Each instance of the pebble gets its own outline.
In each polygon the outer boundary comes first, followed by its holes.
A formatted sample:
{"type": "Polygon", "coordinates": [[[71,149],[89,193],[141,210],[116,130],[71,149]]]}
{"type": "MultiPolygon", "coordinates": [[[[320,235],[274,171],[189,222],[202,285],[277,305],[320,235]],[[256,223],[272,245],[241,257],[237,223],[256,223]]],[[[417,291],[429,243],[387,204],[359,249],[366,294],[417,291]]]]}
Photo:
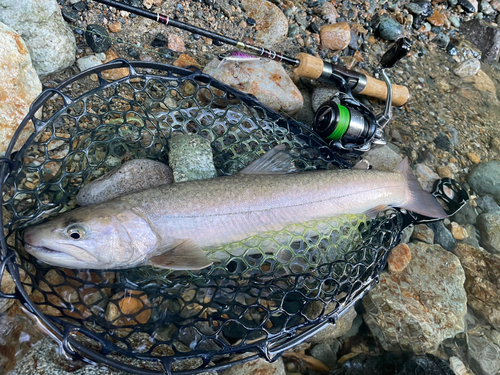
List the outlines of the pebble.
{"type": "Polygon", "coordinates": [[[367,160],[370,164],[374,170],[389,171],[394,171],[399,164],[403,158],[388,145],[380,147],[375,147],[371,149],[363,155],[363,158],[367,160]]]}
{"type": "MultiPolygon", "coordinates": [[[[265,375],[286,375],[285,366],[281,357],[273,362],[269,362],[263,358],[259,358],[251,361],[240,364],[235,365],[219,372],[220,375],[255,375],[260,374],[265,375]]],[[[244,358],[255,354],[253,353],[246,353],[242,354],[239,354],[232,357],[232,360],[236,360],[244,358]]]]}
{"type": "Polygon", "coordinates": [[[0,21],[14,30],[21,35],[25,44],[20,49],[21,53],[26,46],[30,56],[32,65],[39,76],[44,77],[52,73],[64,70],[74,64],[76,52],[76,40],[73,32],[66,24],[61,14],[61,10],[56,0],[3,0],[0,6],[0,21]]]}
{"type": "Polygon", "coordinates": [[[401,272],[407,267],[411,260],[411,252],[409,247],[405,244],[400,244],[393,248],[388,258],[388,267],[390,272],[401,272]]]}
{"type": "Polygon", "coordinates": [[[475,58],[471,58],[463,62],[452,71],[458,76],[462,78],[473,76],[477,74],[481,67],[481,64],[479,60],[475,58]]]}
{"type": "Polygon", "coordinates": [[[175,66],[185,68],[183,67],[194,66],[198,68],[201,69],[201,65],[193,58],[186,54],[181,54],[179,57],[173,64],[175,66]]]}
{"type": "Polygon", "coordinates": [[[485,375],[495,375],[500,369],[500,348],[485,337],[472,335],[468,335],[468,354],[470,357],[470,362],[471,368],[476,374],[485,375]]]}
{"type": "Polygon", "coordinates": [[[480,195],[490,194],[496,202],[500,202],[500,161],[494,160],[492,161],[478,164],[471,172],[467,178],[467,181],[473,190],[480,195]]]}
{"type": "Polygon", "coordinates": [[[414,230],[412,235],[411,238],[425,243],[432,244],[434,243],[434,231],[425,224],[419,224],[414,226],[414,230]]]}
{"type": "Polygon", "coordinates": [[[105,52],[110,48],[112,43],[108,33],[105,28],[100,25],[90,24],[92,25],[88,25],[85,34],[85,38],[88,44],[92,51],[96,53],[105,52]]]}
{"type": "Polygon", "coordinates": [[[144,292],[133,290],[129,290],[117,293],[111,297],[106,309],[105,316],[106,320],[112,325],[117,326],[130,326],[138,324],[143,324],[147,323],[151,316],[151,304],[144,292]]]}
{"type": "MultiPolygon", "coordinates": [[[[8,146],[17,127],[27,114],[31,104],[42,91],[42,85],[32,64],[30,56],[26,45],[20,35],[15,32],[12,28],[0,23],[0,46],[1,44],[0,63],[3,69],[0,69],[0,95],[2,99],[0,107],[0,156],[4,156],[8,146]]],[[[21,133],[14,149],[15,152],[25,143],[33,131],[33,127],[27,126],[21,133]]]]}
{"type": "Polygon", "coordinates": [[[455,222],[451,222],[450,227],[450,231],[455,239],[458,240],[463,240],[468,237],[468,234],[465,228],[464,228],[457,223],[455,222]]]}
{"type": "Polygon", "coordinates": [[[484,248],[488,251],[492,253],[500,255],[500,211],[484,213],[478,215],[477,220],[477,226],[480,232],[481,236],[481,243],[484,248]]]}
{"type": "Polygon", "coordinates": [[[450,41],[450,40],[449,36],[443,33],[439,33],[434,39],[433,41],[437,44],[438,47],[445,49],[448,45],[450,41]]]}
{"type": "Polygon", "coordinates": [[[479,164],[481,160],[480,159],[475,153],[471,152],[470,152],[468,153],[467,154],[467,158],[468,156],[469,160],[475,164],[479,164]]]}
{"type": "Polygon", "coordinates": [[[315,345],[311,350],[311,356],[325,364],[328,368],[333,368],[336,362],[336,353],[334,353],[332,349],[329,345],[325,343],[320,343],[322,344],[315,345]]]}
{"type": "Polygon", "coordinates": [[[445,17],[439,12],[436,9],[434,12],[427,20],[430,24],[434,26],[439,27],[443,26],[445,21],[445,17]]]}
{"type": "Polygon", "coordinates": [[[458,223],[462,225],[471,224],[475,225],[476,223],[477,212],[476,211],[469,201],[454,215],[450,218],[458,223]]]}
{"type": "Polygon", "coordinates": [[[284,69],[282,64],[275,61],[263,60],[259,61],[239,62],[227,61],[221,65],[219,58],[215,58],[208,63],[203,72],[212,76],[220,81],[247,93],[254,95],[259,101],[277,112],[284,112],[291,115],[295,115],[303,106],[303,99],[299,89],[297,88],[284,69]]]}
{"type": "Polygon", "coordinates": [[[321,43],[323,47],[330,49],[334,51],[340,51],[348,47],[351,39],[351,31],[348,22],[338,22],[338,23],[326,25],[322,26],[320,30],[321,43]]]}
{"type": "Polygon", "coordinates": [[[102,65],[102,61],[95,55],[88,55],[90,56],[85,56],[77,60],[76,63],[81,72],[99,65],[102,65]]]}
{"type": "Polygon", "coordinates": [[[440,166],[442,167],[438,167],[437,170],[438,175],[442,178],[453,178],[453,175],[450,168],[447,166],[440,166]]]}
{"type": "MultiPolygon", "coordinates": [[[[118,80],[129,75],[129,69],[125,67],[121,68],[110,69],[106,70],[101,73],[102,76],[105,80],[112,81],[118,80]]],[[[105,54],[106,58],[105,57],[104,63],[106,63],[116,59],[119,57],[116,52],[112,49],[111,48],[107,50],[105,54]]]]}
{"type": "MultiPolygon", "coordinates": [[[[480,49],[482,53],[482,59],[488,62],[498,62],[500,55],[500,29],[484,21],[478,19],[474,19],[463,23],[460,27],[460,31],[468,41],[472,43],[480,49]]],[[[463,2],[468,0],[459,0],[463,2]]]]}
{"type": "Polygon", "coordinates": [[[256,21],[256,26],[257,31],[255,35],[256,43],[269,47],[281,42],[285,39],[288,31],[288,20],[279,7],[265,0],[242,0],[241,3],[245,8],[247,17],[250,17],[256,21]]]}
{"type": "Polygon", "coordinates": [[[168,156],[169,164],[172,169],[175,182],[179,182],[186,181],[204,179],[216,177],[217,173],[214,167],[212,149],[209,141],[201,136],[190,133],[189,134],[174,136],[169,141],[169,152],[168,156]]]}
{"type": "Polygon", "coordinates": [[[490,195],[485,195],[476,198],[476,203],[478,207],[482,210],[487,213],[500,211],[500,207],[490,195]]]}
{"type": "Polygon", "coordinates": [[[402,25],[395,20],[390,17],[386,16],[380,17],[380,22],[378,26],[378,31],[381,37],[385,40],[394,41],[400,38],[403,34],[403,29],[402,25]]]}
{"type": "Polygon", "coordinates": [[[424,10],[421,6],[416,3],[412,2],[410,2],[405,4],[405,8],[409,10],[410,12],[411,13],[415,15],[421,15],[424,11],[424,10]]]}
{"type": "MultiPolygon", "coordinates": [[[[355,308],[351,306],[351,308],[343,312],[338,318],[335,323],[328,323],[323,329],[307,340],[307,342],[314,344],[325,343],[330,343],[333,339],[342,337],[348,333],[352,329],[355,319],[357,315],[355,308]]],[[[316,313],[318,314],[312,313],[311,316],[318,316],[320,312],[316,313]]]]}
{"type": "Polygon", "coordinates": [[[77,203],[81,206],[85,206],[100,203],[111,199],[138,191],[174,182],[173,181],[173,174],[171,169],[165,164],[160,162],[147,159],[135,159],[124,163],[118,168],[111,172],[106,174],[99,178],[84,185],[79,191],[76,197],[77,203]]]}
{"type": "Polygon", "coordinates": [[[72,7],[67,6],[63,6],[63,7],[61,10],[62,15],[65,20],[69,22],[75,22],[79,20],[80,18],[79,12],[77,11],[72,7]]]}
{"type": "Polygon", "coordinates": [[[492,150],[498,153],[500,153],[500,138],[495,137],[491,137],[490,142],[489,144],[492,150]]]}
{"type": "Polygon", "coordinates": [[[452,25],[456,28],[459,28],[460,26],[460,20],[459,18],[455,16],[451,16],[450,18],[449,16],[449,20],[452,25]]]}
{"type": "Polygon", "coordinates": [[[113,22],[108,25],[109,30],[114,33],[120,32],[122,28],[121,23],[119,22],[113,22]]]}
{"type": "Polygon", "coordinates": [[[427,224],[434,232],[434,243],[441,245],[445,249],[451,252],[453,252],[456,245],[456,241],[451,233],[445,226],[442,220],[439,221],[431,222],[427,224]]]}
{"type": "Polygon", "coordinates": [[[173,34],[169,34],[168,37],[168,48],[172,50],[172,51],[181,52],[185,52],[186,48],[182,39],[180,36],[173,34]]]}
{"type": "MultiPolygon", "coordinates": [[[[475,5],[474,2],[474,1],[462,0],[458,0],[458,5],[459,5],[463,8],[465,12],[469,13],[473,13],[477,12],[477,5],[475,5]]],[[[477,1],[475,1],[475,3],[477,4],[477,1]]]]}
{"type": "Polygon", "coordinates": [[[431,192],[433,188],[434,182],[440,178],[439,175],[426,165],[422,163],[416,164],[415,172],[420,183],[421,183],[422,187],[425,191],[431,192]]]}

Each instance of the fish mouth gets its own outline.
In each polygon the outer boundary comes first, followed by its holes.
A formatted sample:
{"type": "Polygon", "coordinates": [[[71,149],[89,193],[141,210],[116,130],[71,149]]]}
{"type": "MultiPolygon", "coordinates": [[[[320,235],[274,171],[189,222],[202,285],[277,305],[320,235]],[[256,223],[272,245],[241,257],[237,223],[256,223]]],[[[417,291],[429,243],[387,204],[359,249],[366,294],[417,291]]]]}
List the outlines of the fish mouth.
{"type": "Polygon", "coordinates": [[[50,254],[61,253],[60,251],[54,250],[51,249],[46,247],[40,246],[35,246],[27,243],[25,244],[25,248],[28,252],[32,253],[33,252],[50,254]]]}

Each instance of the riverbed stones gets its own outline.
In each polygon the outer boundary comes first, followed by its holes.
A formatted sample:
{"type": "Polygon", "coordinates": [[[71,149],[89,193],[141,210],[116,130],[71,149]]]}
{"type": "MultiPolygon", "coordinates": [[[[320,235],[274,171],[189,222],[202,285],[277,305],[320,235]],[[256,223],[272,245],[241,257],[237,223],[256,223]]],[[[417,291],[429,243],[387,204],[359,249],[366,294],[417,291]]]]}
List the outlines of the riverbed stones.
{"type": "Polygon", "coordinates": [[[500,211],[500,207],[491,196],[487,195],[485,195],[476,198],[476,203],[477,205],[482,211],[487,213],[500,211]]]}
{"type": "Polygon", "coordinates": [[[246,16],[253,18],[256,22],[256,29],[258,30],[255,35],[256,42],[267,47],[270,47],[285,40],[288,30],[288,20],[281,10],[277,6],[266,0],[242,0],[241,3],[244,7],[246,11],[246,16]]]}
{"type": "MultiPolygon", "coordinates": [[[[0,96],[2,99],[0,103],[0,156],[4,155],[9,144],[18,126],[26,115],[33,100],[41,93],[42,87],[41,83],[32,65],[27,46],[19,34],[15,32],[12,28],[0,23],[0,44],[2,47],[0,51],[0,63],[2,67],[0,70],[0,96]]],[[[14,151],[17,151],[26,141],[33,130],[33,127],[28,125],[20,135],[16,144],[14,151]]]]}
{"type": "Polygon", "coordinates": [[[332,340],[340,337],[344,335],[352,328],[353,322],[357,315],[356,310],[352,307],[343,313],[337,320],[334,324],[332,323],[327,324],[326,327],[310,338],[308,341],[313,344],[326,343],[331,344],[332,340]]]}
{"type": "Polygon", "coordinates": [[[434,244],[434,232],[430,227],[425,224],[414,225],[414,230],[412,235],[411,238],[418,241],[424,242],[430,244],[434,244]]]}
{"type": "Polygon", "coordinates": [[[496,254],[500,255],[500,212],[492,212],[488,213],[483,213],[477,216],[477,226],[480,232],[481,236],[481,243],[484,248],[490,252],[496,254]]]}
{"type": "Polygon", "coordinates": [[[407,267],[411,260],[411,251],[407,244],[402,243],[393,248],[387,260],[388,268],[390,272],[401,272],[407,267]]]}
{"type": "Polygon", "coordinates": [[[34,67],[38,75],[43,76],[62,70],[72,65],[75,61],[76,47],[75,37],[63,19],[60,8],[56,0],[17,0],[14,7],[12,0],[0,0],[0,21],[11,27],[22,37],[25,42],[31,58],[34,67]]]}
{"type": "Polygon", "coordinates": [[[500,201],[500,161],[496,160],[492,161],[478,164],[471,172],[467,178],[467,181],[473,190],[480,195],[490,194],[498,204],[500,201]]]}
{"type": "Polygon", "coordinates": [[[495,375],[500,369],[500,348],[485,337],[473,335],[468,335],[468,353],[471,367],[475,374],[480,375],[495,375]]]}
{"type": "Polygon", "coordinates": [[[463,287],[465,275],[458,258],[438,245],[432,245],[419,242],[409,244],[412,259],[404,271],[397,273],[382,272],[379,284],[375,285],[362,302],[366,310],[364,318],[373,335],[378,339],[384,349],[389,351],[408,350],[417,353],[428,353],[436,351],[442,340],[451,337],[464,330],[463,318],[467,311],[466,302],[466,293],[463,287]]]}
{"type": "MultiPolygon", "coordinates": [[[[266,360],[262,358],[259,358],[254,360],[233,366],[225,370],[219,371],[219,375],[254,375],[258,374],[275,375],[286,375],[284,364],[282,358],[270,363],[266,360]]],[[[238,359],[245,358],[254,354],[255,353],[246,353],[238,355],[232,357],[232,360],[236,360],[238,359]]]]}
{"type": "Polygon", "coordinates": [[[277,112],[284,112],[291,115],[296,114],[302,107],[303,103],[303,99],[299,89],[294,84],[280,63],[273,61],[266,60],[245,62],[239,62],[227,61],[222,64],[218,58],[214,58],[204,69],[204,73],[211,75],[218,80],[242,91],[253,95],[261,102],[277,112]]]}
{"type": "Polygon", "coordinates": [[[380,22],[378,26],[378,32],[381,37],[385,40],[390,41],[394,41],[400,38],[403,34],[403,26],[395,20],[388,16],[384,15],[380,17],[380,22]]]}
{"type": "Polygon", "coordinates": [[[320,31],[320,35],[322,46],[331,50],[336,51],[340,51],[348,47],[351,39],[351,32],[349,24],[346,22],[339,22],[332,24],[324,25],[320,31]]]}
{"type": "Polygon", "coordinates": [[[189,133],[189,134],[174,136],[169,141],[169,164],[172,169],[175,182],[180,182],[193,180],[206,179],[216,177],[217,173],[213,161],[212,148],[208,140],[196,134],[189,133]]]}
{"type": "Polygon", "coordinates": [[[479,60],[475,58],[471,58],[471,59],[465,61],[455,68],[453,71],[456,75],[462,78],[463,78],[476,75],[480,69],[481,68],[481,64],[479,60]]]}
{"type": "Polygon", "coordinates": [[[85,206],[99,203],[121,196],[142,190],[170,183],[174,180],[172,169],[167,165],[158,161],[146,159],[136,159],[126,162],[112,172],[86,184],[80,189],[76,197],[77,203],[81,206],[85,206]]]}
{"type": "Polygon", "coordinates": [[[75,62],[80,70],[80,71],[84,71],[99,65],[102,65],[102,61],[95,55],[89,55],[80,58],[75,62]]]}
{"type": "Polygon", "coordinates": [[[110,48],[112,43],[108,33],[106,29],[100,25],[92,24],[87,26],[85,33],[85,39],[87,43],[94,53],[99,53],[106,52],[110,48]]]}
{"type": "Polygon", "coordinates": [[[448,251],[453,252],[456,245],[456,241],[449,229],[445,226],[442,220],[439,221],[431,222],[427,224],[434,232],[434,243],[438,244],[448,251]]]}
{"type": "Polygon", "coordinates": [[[476,248],[464,243],[459,243],[455,250],[455,254],[459,257],[466,276],[466,280],[464,286],[467,292],[468,304],[471,307],[485,318],[495,329],[500,330],[500,255],[492,254],[481,248],[476,248]]]}
{"type": "Polygon", "coordinates": [[[479,19],[473,19],[463,23],[460,27],[461,33],[471,42],[481,50],[483,59],[488,62],[497,62],[500,55],[500,29],[497,27],[479,19]]]}
{"type": "Polygon", "coordinates": [[[363,155],[363,158],[367,160],[370,164],[374,170],[389,171],[394,171],[398,164],[402,161],[402,157],[389,146],[387,145],[381,147],[375,147],[371,149],[363,155]]]}

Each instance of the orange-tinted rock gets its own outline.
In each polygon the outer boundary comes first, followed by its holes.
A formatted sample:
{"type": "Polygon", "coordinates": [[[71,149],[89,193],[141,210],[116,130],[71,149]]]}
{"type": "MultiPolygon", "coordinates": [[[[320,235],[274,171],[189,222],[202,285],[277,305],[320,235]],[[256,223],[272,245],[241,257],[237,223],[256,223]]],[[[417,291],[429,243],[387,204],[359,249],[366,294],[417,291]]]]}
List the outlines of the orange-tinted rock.
{"type": "Polygon", "coordinates": [[[321,42],[323,47],[336,51],[344,50],[349,45],[351,37],[351,31],[348,22],[340,22],[333,24],[323,26],[320,31],[321,42]]]}
{"type": "Polygon", "coordinates": [[[405,244],[400,244],[394,248],[391,252],[388,259],[388,267],[391,272],[400,272],[404,270],[407,266],[411,260],[411,252],[409,247],[405,244]]]}
{"type": "MultiPolygon", "coordinates": [[[[129,68],[117,68],[119,69],[114,69],[106,70],[102,72],[102,77],[107,80],[110,81],[114,81],[122,78],[129,75],[129,68]]],[[[119,56],[111,49],[109,49],[106,53],[106,58],[104,62],[105,63],[106,63],[113,60],[118,58],[119,56]]]]}
{"type": "MultiPolygon", "coordinates": [[[[3,67],[0,70],[0,96],[2,99],[0,102],[0,156],[3,156],[17,128],[28,112],[31,104],[37,96],[41,93],[42,87],[39,79],[32,65],[31,60],[26,44],[14,30],[0,23],[0,45],[2,46],[0,56],[0,65],[3,67]]],[[[25,142],[33,131],[33,125],[28,125],[18,138],[14,151],[23,146],[25,142]]]]}
{"type": "Polygon", "coordinates": [[[124,326],[147,323],[151,316],[151,305],[145,293],[139,291],[129,290],[124,293],[121,292],[112,297],[106,309],[106,319],[116,326],[124,326]]]}
{"type": "Polygon", "coordinates": [[[185,52],[186,50],[184,42],[180,36],[173,34],[169,34],[168,37],[168,48],[174,51],[179,52],[185,52]]]}
{"type": "Polygon", "coordinates": [[[121,23],[119,22],[114,22],[110,24],[109,23],[108,27],[111,32],[116,33],[120,31],[121,31],[121,23]]]}
{"type": "Polygon", "coordinates": [[[244,7],[246,11],[246,16],[256,20],[256,31],[255,38],[257,43],[265,46],[270,47],[284,40],[288,31],[288,19],[277,6],[266,0],[242,0],[241,3],[244,7]]]}
{"type": "Polygon", "coordinates": [[[437,11],[438,10],[434,10],[434,12],[432,16],[428,18],[427,19],[427,20],[430,24],[434,26],[439,27],[443,26],[445,21],[445,16],[437,11]]]}
{"type": "Polygon", "coordinates": [[[190,66],[195,66],[201,69],[201,66],[196,60],[189,56],[185,54],[181,54],[177,60],[172,64],[175,66],[180,67],[182,68],[190,66]]]}

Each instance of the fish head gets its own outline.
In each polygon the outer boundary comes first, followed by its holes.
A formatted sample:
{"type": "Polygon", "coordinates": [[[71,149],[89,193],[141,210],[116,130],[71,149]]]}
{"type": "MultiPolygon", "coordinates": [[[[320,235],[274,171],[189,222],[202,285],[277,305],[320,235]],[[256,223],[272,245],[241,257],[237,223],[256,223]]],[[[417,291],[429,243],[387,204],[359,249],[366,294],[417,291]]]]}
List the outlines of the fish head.
{"type": "Polygon", "coordinates": [[[71,211],[42,224],[28,228],[24,233],[25,250],[32,255],[46,263],[51,265],[69,268],[107,269],[133,267],[145,261],[146,257],[156,248],[158,238],[146,220],[133,212],[114,207],[104,204],[79,208],[71,211]]]}

